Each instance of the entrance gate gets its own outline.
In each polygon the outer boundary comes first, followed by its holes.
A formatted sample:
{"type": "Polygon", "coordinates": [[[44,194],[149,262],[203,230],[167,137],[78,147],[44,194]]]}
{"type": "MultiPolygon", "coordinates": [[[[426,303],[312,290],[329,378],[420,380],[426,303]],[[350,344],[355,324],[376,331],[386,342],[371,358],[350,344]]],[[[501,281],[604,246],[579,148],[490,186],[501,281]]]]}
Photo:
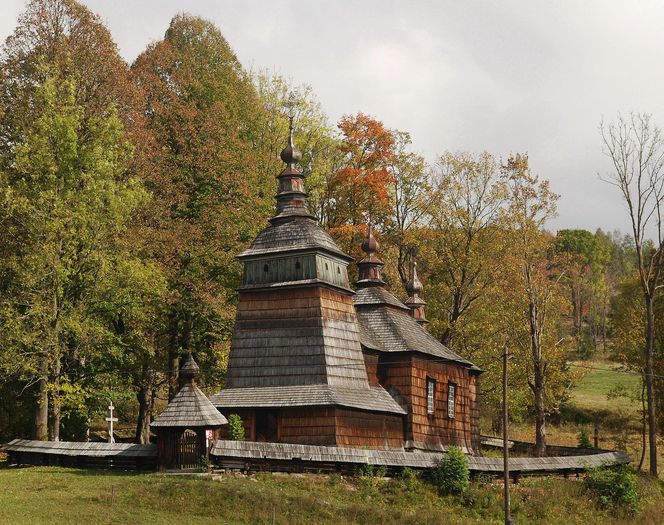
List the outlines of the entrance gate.
{"type": "Polygon", "coordinates": [[[192,468],[196,468],[200,466],[201,453],[199,440],[197,435],[194,431],[187,429],[181,435],[178,442],[178,464],[180,469],[192,468]]]}

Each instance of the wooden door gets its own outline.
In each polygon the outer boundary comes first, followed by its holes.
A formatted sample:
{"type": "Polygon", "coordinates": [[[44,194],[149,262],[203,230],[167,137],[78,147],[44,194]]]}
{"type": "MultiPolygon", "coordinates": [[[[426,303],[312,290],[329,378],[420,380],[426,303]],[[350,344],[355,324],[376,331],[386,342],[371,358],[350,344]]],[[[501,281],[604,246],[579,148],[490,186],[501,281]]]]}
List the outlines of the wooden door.
{"type": "Polygon", "coordinates": [[[178,442],[178,466],[180,469],[193,468],[199,467],[202,454],[200,447],[200,441],[196,432],[192,430],[187,429],[181,435],[178,442]]]}

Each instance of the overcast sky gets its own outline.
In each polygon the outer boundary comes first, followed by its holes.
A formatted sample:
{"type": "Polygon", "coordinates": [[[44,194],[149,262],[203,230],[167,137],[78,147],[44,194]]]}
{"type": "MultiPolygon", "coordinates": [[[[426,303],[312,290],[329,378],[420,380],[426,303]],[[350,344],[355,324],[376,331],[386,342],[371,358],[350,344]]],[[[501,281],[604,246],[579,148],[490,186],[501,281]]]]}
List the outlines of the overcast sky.
{"type": "MultiPolygon", "coordinates": [[[[151,42],[161,38],[172,16],[183,10],[215,21],[246,68],[258,70],[268,69],[312,86],[331,120],[360,110],[381,119],[389,127],[411,132],[415,149],[431,160],[445,150],[489,151],[504,158],[511,152],[528,152],[532,169],[551,182],[553,190],[560,194],[559,217],[550,225],[553,229],[574,227],[628,230],[627,213],[615,189],[597,177],[610,169],[602,151],[598,122],[632,110],[652,113],[659,124],[664,127],[664,2],[646,1],[440,1],[323,1],[127,0],[85,0],[90,9],[99,14],[110,29],[123,56],[130,62],[151,42]]],[[[12,30],[25,3],[21,0],[2,0],[0,7],[0,37],[4,39],[12,30]]]]}

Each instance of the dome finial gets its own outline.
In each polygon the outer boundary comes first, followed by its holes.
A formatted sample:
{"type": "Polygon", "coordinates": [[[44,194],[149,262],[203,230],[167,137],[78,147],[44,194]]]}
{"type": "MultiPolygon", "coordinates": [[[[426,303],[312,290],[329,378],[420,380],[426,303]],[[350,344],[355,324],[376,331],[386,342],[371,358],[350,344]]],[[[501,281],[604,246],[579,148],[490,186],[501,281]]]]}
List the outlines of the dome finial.
{"type": "Polygon", "coordinates": [[[359,279],[356,284],[358,288],[370,286],[382,286],[385,284],[381,277],[381,269],[384,264],[375,254],[379,247],[378,243],[373,235],[373,225],[369,217],[367,228],[367,235],[363,241],[361,247],[363,251],[367,254],[364,258],[357,263],[359,268],[359,279]]]}
{"type": "Polygon", "coordinates": [[[294,118],[291,114],[289,117],[289,137],[287,146],[283,149],[280,155],[281,159],[291,168],[294,168],[297,163],[301,160],[301,153],[295,148],[293,139],[294,129],[293,120],[294,122],[294,118]]]}
{"type": "Polygon", "coordinates": [[[417,263],[415,259],[415,249],[410,249],[410,277],[405,287],[408,294],[405,304],[411,309],[411,315],[420,325],[424,326],[428,321],[425,315],[425,308],[426,302],[419,297],[419,293],[423,290],[423,286],[417,275],[417,263]]]}
{"type": "Polygon", "coordinates": [[[191,352],[189,352],[185,361],[185,362],[180,369],[180,375],[187,381],[193,381],[200,373],[200,369],[193,357],[191,352]]]}
{"type": "Polygon", "coordinates": [[[370,255],[376,252],[379,248],[379,244],[373,235],[373,225],[370,218],[368,222],[367,232],[367,236],[363,241],[361,247],[364,252],[370,255]]]}
{"type": "Polygon", "coordinates": [[[423,286],[417,275],[417,261],[416,261],[413,253],[411,253],[410,278],[406,285],[406,290],[410,296],[416,296],[423,290],[423,286]]]}

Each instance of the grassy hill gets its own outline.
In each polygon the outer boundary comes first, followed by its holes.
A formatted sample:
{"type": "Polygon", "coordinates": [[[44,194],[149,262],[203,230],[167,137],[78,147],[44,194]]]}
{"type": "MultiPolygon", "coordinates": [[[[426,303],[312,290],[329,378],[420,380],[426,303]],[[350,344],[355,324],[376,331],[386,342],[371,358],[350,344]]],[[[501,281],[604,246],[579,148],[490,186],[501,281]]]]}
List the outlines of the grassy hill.
{"type": "MultiPolygon", "coordinates": [[[[429,485],[418,480],[388,479],[366,477],[344,479],[339,476],[295,475],[220,476],[215,479],[153,474],[128,474],[56,468],[35,467],[20,469],[0,469],[0,523],[76,523],[107,524],[134,523],[169,524],[177,522],[192,524],[357,524],[368,525],[381,524],[502,523],[501,484],[474,484],[463,498],[440,498],[429,485]]],[[[636,516],[629,517],[599,509],[586,493],[581,482],[549,478],[545,479],[526,479],[514,488],[512,497],[514,517],[517,523],[559,524],[618,523],[657,523],[664,514],[664,499],[660,486],[644,478],[639,479],[640,490],[646,497],[646,503],[636,516]]]]}
{"type": "MultiPolygon", "coordinates": [[[[262,474],[254,476],[221,476],[201,478],[154,474],[137,474],[40,467],[14,469],[0,468],[0,524],[37,523],[135,523],[168,524],[176,522],[196,524],[373,524],[502,523],[502,484],[473,483],[468,493],[460,498],[440,497],[429,484],[416,480],[399,479],[387,480],[371,477],[346,478],[331,476],[262,474]]],[[[591,431],[593,419],[600,418],[601,446],[612,448],[624,441],[630,453],[638,460],[639,446],[639,404],[627,395],[607,400],[610,391],[638,392],[638,376],[617,372],[611,362],[595,361],[587,365],[593,367],[575,389],[570,402],[563,410],[560,421],[547,427],[550,443],[575,445],[581,428],[591,431]]],[[[664,513],[664,485],[641,475],[637,481],[644,501],[636,516],[622,515],[599,507],[579,481],[554,478],[526,478],[513,488],[512,503],[515,523],[572,524],[662,523],[664,513]]],[[[513,424],[512,435],[518,439],[532,439],[532,423],[513,424]]]]}

